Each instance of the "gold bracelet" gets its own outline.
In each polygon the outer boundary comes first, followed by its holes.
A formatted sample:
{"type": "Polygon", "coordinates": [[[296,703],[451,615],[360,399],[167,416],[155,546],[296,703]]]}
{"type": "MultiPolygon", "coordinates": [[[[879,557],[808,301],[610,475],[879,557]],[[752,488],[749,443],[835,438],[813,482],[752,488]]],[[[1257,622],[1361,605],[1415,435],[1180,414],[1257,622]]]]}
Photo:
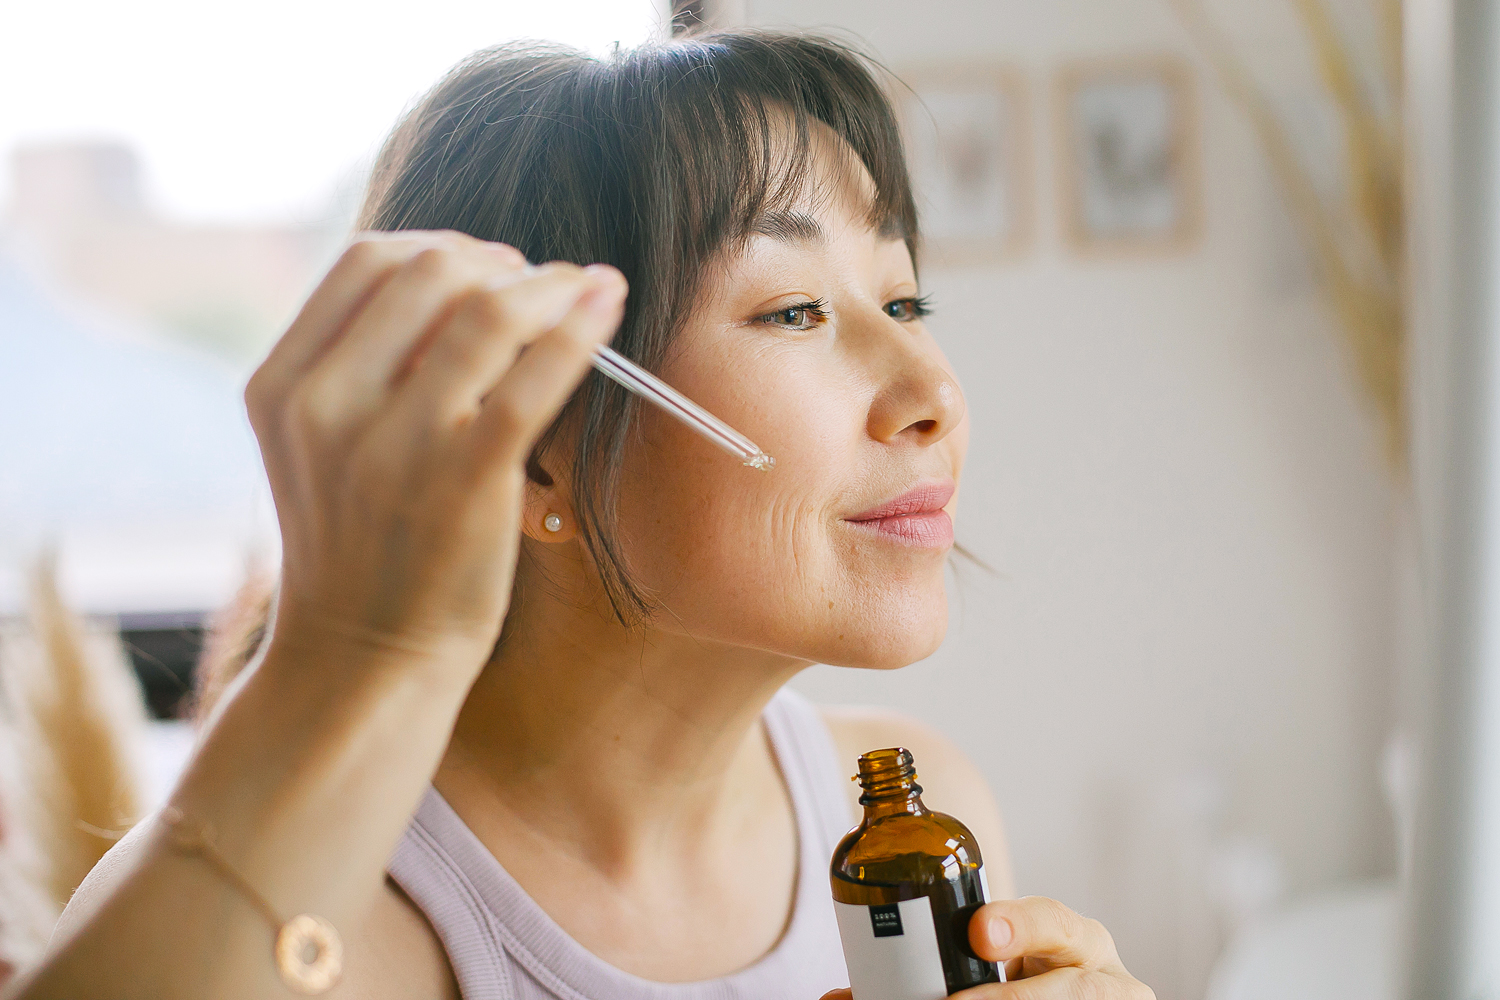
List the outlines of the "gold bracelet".
{"type": "Polygon", "coordinates": [[[219,853],[214,843],[214,830],[208,823],[191,819],[176,807],[168,806],[159,814],[168,831],[172,845],[181,852],[199,856],[257,907],[277,932],[274,951],[275,961],[282,980],[291,990],[304,995],[318,995],[338,984],[342,971],[342,942],[334,926],[323,917],[303,913],[283,922],[274,909],[219,853]]]}

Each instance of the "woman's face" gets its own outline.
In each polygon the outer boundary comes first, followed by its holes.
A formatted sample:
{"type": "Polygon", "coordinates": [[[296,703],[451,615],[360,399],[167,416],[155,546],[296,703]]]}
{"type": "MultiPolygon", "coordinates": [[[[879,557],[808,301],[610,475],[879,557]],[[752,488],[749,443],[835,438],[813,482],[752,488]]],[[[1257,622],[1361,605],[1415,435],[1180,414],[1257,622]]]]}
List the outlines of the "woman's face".
{"type": "Polygon", "coordinates": [[[618,523],[628,562],[636,579],[665,605],[654,626],[709,642],[759,649],[831,665],[900,667],[934,652],[946,632],[945,562],[953,543],[952,511],[968,437],[964,398],[951,368],[925,325],[911,258],[903,241],[875,232],[864,215],[871,182],[862,168],[845,169],[836,155],[824,153],[814,191],[789,210],[768,216],[744,249],[709,275],[700,306],[686,323],[663,375],[668,382],[746,435],[776,459],[774,471],[759,472],[743,466],[670,418],[644,406],[641,441],[627,457],[618,523]]]}

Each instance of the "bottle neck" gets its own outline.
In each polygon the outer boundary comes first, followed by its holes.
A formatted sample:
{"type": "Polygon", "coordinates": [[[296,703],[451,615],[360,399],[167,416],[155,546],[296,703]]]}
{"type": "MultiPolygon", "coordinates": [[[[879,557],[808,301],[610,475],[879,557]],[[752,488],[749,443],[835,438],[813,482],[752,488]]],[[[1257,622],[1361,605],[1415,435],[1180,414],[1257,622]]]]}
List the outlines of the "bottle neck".
{"type": "Polygon", "coordinates": [[[871,751],[861,756],[858,761],[859,773],[857,777],[862,789],[860,800],[867,821],[895,814],[923,815],[928,812],[921,799],[922,788],[917,782],[913,758],[910,752],[902,747],[871,751]]]}

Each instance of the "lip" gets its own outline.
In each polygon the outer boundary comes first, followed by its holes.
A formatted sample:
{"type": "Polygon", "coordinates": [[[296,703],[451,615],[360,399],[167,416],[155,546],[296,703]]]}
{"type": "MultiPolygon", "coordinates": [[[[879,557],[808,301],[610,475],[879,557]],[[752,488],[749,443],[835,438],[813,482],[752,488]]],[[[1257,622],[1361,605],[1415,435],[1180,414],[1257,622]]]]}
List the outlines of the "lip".
{"type": "Polygon", "coordinates": [[[923,482],[896,497],[860,514],[849,516],[843,519],[860,530],[869,531],[893,542],[920,548],[946,548],[954,542],[952,520],[944,508],[951,499],[956,489],[955,481],[949,480],[923,482]]]}

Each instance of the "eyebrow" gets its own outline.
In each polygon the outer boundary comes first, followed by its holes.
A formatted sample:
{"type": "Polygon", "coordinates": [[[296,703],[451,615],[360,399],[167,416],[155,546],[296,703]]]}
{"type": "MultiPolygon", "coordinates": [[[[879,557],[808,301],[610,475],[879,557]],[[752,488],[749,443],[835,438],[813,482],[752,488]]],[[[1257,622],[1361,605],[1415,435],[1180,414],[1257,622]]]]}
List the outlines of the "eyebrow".
{"type": "Polygon", "coordinates": [[[757,218],[751,228],[752,234],[768,236],[784,242],[810,242],[821,243],[826,242],[826,234],[817,220],[807,214],[795,211],[770,211],[757,218]]]}

